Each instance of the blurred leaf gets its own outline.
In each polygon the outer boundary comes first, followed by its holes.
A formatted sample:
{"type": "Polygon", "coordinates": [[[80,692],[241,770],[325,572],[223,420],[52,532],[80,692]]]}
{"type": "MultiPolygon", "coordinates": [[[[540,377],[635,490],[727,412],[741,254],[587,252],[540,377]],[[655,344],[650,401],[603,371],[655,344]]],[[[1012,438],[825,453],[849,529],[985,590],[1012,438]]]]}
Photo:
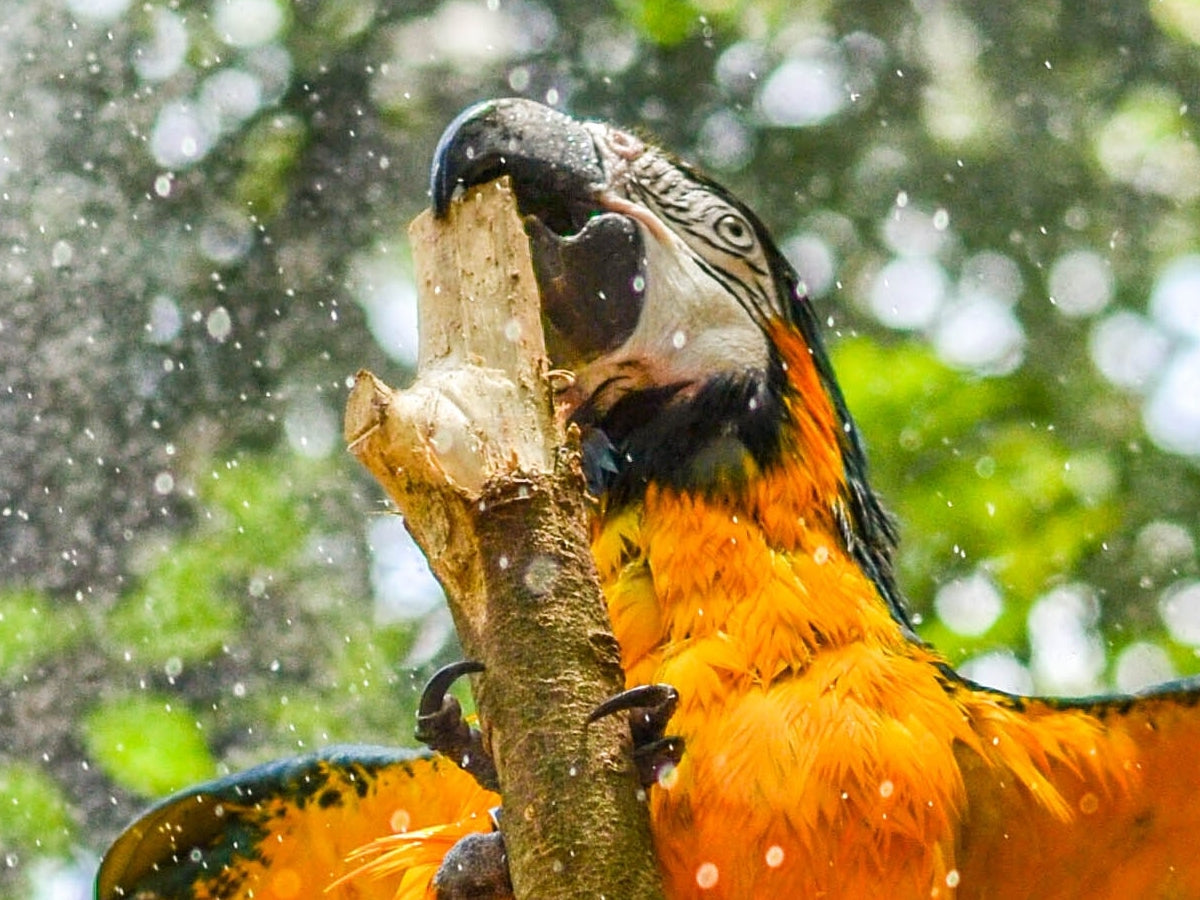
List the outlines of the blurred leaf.
{"type": "Polygon", "coordinates": [[[254,214],[260,222],[269,222],[281,211],[288,198],[287,181],[298,164],[307,139],[307,128],[299,118],[273,111],[263,117],[248,131],[243,140],[242,153],[243,165],[234,190],[234,201],[254,214]]]}
{"type": "Polygon", "coordinates": [[[1034,598],[1054,577],[1069,574],[1120,521],[1116,505],[1104,494],[1112,487],[1111,465],[1100,451],[1074,455],[1055,431],[1030,428],[1029,421],[1037,417],[1041,400],[1027,392],[1019,378],[971,379],[939,363],[926,346],[914,343],[886,346],[863,340],[839,342],[834,355],[848,402],[866,434],[873,434],[871,460],[901,521],[903,536],[898,558],[905,588],[922,609],[927,607],[938,584],[985,563],[1021,618],[1034,598]]]}
{"type": "Polygon", "coordinates": [[[10,852],[35,850],[44,855],[65,855],[72,845],[75,828],[69,812],[68,802],[53,778],[31,764],[20,762],[12,762],[0,766],[0,849],[10,852]]]}
{"type": "Polygon", "coordinates": [[[1149,12],[1159,26],[1173,37],[1195,44],[1200,42],[1200,4],[1192,0],[1159,0],[1148,5],[1149,12]]]}
{"type": "Polygon", "coordinates": [[[118,653],[151,651],[154,664],[175,657],[186,663],[211,656],[231,642],[243,620],[242,602],[248,578],[265,570],[285,566],[302,546],[310,530],[305,505],[296,494],[293,480],[262,458],[246,457],[206,480],[199,494],[213,514],[200,533],[180,540],[162,552],[137,589],[122,599],[108,618],[107,639],[118,653]]]}
{"type": "Polygon", "coordinates": [[[65,650],[76,643],[84,634],[76,608],[48,601],[46,597],[34,591],[0,592],[0,678],[10,678],[19,674],[37,660],[65,650]]]}
{"type": "Polygon", "coordinates": [[[250,699],[250,708],[254,710],[254,718],[263,734],[276,740],[288,748],[288,752],[300,752],[313,749],[329,743],[338,735],[346,734],[342,727],[348,718],[346,697],[340,696],[331,704],[323,693],[307,686],[291,684],[286,687],[286,692],[277,694],[259,694],[250,699]]]}
{"type": "Polygon", "coordinates": [[[83,734],[88,753],[114,781],[128,789],[149,796],[159,796],[213,776],[216,765],[194,716],[174,698],[161,695],[147,694],[112,698],[102,703],[88,714],[83,721],[83,734]]]}
{"type": "Polygon", "coordinates": [[[309,15],[305,24],[312,35],[312,40],[318,40],[329,49],[330,44],[337,47],[359,37],[371,26],[379,12],[377,0],[323,0],[317,6],[314,14],[309,15]]]}
{"type": "Polygon", "coordinates": [[[342,624],[335,633],[338,637],[320,648],[329,674],[318,684],[306,684],[296,689],[289,687],[286,694],[262,694],[246,699],[256,708],[255,719],[295,746],[309,748],[327,743],[341,735],[361,733],[364,728],[381,735],[390,743],[414,744],[413,729],[420,684],[413,684],[400,666],[411,642],[411,632],[407,626],[372,627],[365,622],[342,624]]]}
{"type": "Polygon", "coordinates": [[[206,482],[200,491],[202,499],[222,511],[226,518],[212,534],[213,546],[229,556],[227,567],[246,573],[258,567],[278,565],[301,548],[309,531],[307,506],[297,492],[295,480],[301,477],[303,467],[299,461],[293,460],[291,470],[281,470],[277,459],[250,456],[243,458],[206,482]]]}
{"type": "Polygon", "coordinates": [[[183,663],[202,659],[220,651],[242,619],[237,600],[222,594],[222,582],[231,561],[217,542],[182,540],[166,553],[146,577],[140,589],[122,600],[108,617],[107,641],[120,653],[129,652],[140,658],[152,652],[154,665],[175,656],[183,663]]]}
{"type": "Polygon", "coordinates": [[[378,725],[385,726],[388,721],[401,723],[397,730],[397,740],[406,743],[410,741],[410,713],[415,716],[416,692],[408,691],[407,680],[401,681],[400,666],[411,644],[411,629],[400,624],[383,627],[364,627],[360,636],[344,642],[345,652],[336,662],[334,669],[340,691],[351,696],[363,706],[363,712],[378,725]]]}
{"type": "Polygon", "coordinates": [[[901,470],[893,461],[894,447],[899,444],[906,457],[917,457],[917,451],[945,442],[949,437],[964,434],[1012,404],[1014,390],[1005,380],[969,378],[941,363],[927,345],[913,341],[891,344],[860,338],[841,340],[831,348],[834,366],[851,411],[869,441],[868,450],[873,466],[901,470]]]}
{"type": "Polygon", "coordinates": [[[1133,88],[1108,119],[1098,128],[1094,138],[1095,152],[1101,165],[1109,175],[1145,191],[1171,196],[1186,189],[1193,200],[1195,196],[1194,181],[1200,175],[1200,153],[1191,137],[1192,125],[1186,106],[1175,91],[1163,85],[1144,85],[1133,88]]]}
{"type": "Polygon", "coordinates": [[[618,0],[617,6],[628,22],[650,41],[663,46],[672,46],[680,43],[692,34],[699,25],[699,12],[689,0],[618,0]]]}

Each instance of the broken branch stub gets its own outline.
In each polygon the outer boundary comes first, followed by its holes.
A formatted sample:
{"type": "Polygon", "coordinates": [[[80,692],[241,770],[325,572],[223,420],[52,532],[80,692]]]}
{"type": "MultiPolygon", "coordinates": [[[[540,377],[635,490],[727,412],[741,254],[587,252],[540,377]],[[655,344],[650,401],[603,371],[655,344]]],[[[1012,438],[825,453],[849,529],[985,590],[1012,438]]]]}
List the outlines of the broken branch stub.
{"type": "Polygon", "coordinates": [[[589,546],[588,515],[577,449],[553,415],[538,295],[526,237],[510,187],[502,180],[469,191],[442,221],[424,213],[409,226],[419,290],[420,345],[418,376],[410,389],[395,391],[369,372],[360,372],[348,401],[344,431],[351,450],[389,493],[444,587],[465,653],[487,666],[475,685],[485,742],[497,764],[505,809],[502,824],[517,898],[625,897],[646,900],[662,897],[643,804],[639,803],[623,727],[612,721],[584,727],[589,711],[624,684],[589,546]]]}

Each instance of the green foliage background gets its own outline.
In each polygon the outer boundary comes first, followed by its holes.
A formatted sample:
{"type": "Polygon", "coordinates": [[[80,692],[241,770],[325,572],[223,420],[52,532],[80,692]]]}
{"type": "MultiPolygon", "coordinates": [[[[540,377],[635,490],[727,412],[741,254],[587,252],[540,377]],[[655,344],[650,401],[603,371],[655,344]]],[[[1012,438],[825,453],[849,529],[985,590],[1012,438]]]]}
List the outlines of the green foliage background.
{"type": "MultiPolygon", "coordinates": [[[[1020,5],[631,0],[586,4],[555,0],[219,0],[137,4],[0,0],[0,237],[0,778],[0,896],[75,896],[105,845],[148,800],[199,779],[335,741],[408,742],[415,684],[454,648],[438,638],[438,613],[398,620],[373,595],[368,526],[386,511],[378,491],[340,449],[337,424],[351,373],[363,365],[403,383],[411,352],[379,325],[395,304],[412,304],[404,226],[425,204],[426,169],[440,129],[468,102],[516,93],[639,128],[714,174],[760,213],[780,240],[815,236],[829,252],[833,275],[817,294],[844,389],[869,443],[877,484],[905,524],[900,571],[925,634],[959,663],[1003,651],[1044,690],[1028,629],[1031,608],[1064,585],[1084,599],[1081,628],[1100,658],[1081,691],[1114,687],[1126,648],[1158,647],[1161,674],[1197,672],[1195,647],[1166,631],[1159,609],[1164,593],[1196,576],[1195,527],[1200,491],[1195,459],[1157,447],[1142,425],[1146,390],[1116,388],[1094,366],[1089,343],[1101,318],[1125,311],[1142,316],[1163,268],[1198,247],[1200,159],[1195,140],[1200,18],[1191,0],[1020,5]],[[952,282],[979,253],[1003,253],[1020,277],[1012,313],[1023,337],[1020,363],[1000,374],[940,361],[932,328],[885,328],[866,302],[881,267],[896,254],[885,225],[901,208],[949,213],[937,262],[952,282]],[[763,110],[763,87],[785,61],[821,59],[814,42],[849,66],[839,108],[807,124],[784,124],[763,110]],[[1114,286],[1106,309],[1063,316],[1048,287],[1055,260],[1082,248],[1101,258],[1114,286]],[[941,588],[982,575],[1001,605],[979,633],[959,634],[935,612],[941,588]],[[199,116],[206,145],[166,161],[158,129],[170,112],[199,116]],[[219,73],[257,78],[257,100],[204,109],[219,73]],[[270,28],[230,31],[229,7],[270,28]]],[[[1173,353],[1190,349],[1183,337],[1165,335],[1173,353]]]]}

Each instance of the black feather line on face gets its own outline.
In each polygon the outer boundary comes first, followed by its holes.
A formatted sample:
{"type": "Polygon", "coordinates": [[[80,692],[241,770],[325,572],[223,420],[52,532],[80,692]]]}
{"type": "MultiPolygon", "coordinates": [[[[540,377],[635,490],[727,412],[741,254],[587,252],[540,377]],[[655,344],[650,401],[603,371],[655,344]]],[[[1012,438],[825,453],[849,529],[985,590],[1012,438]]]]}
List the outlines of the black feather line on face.
{"type": "Polygon", "coordinates": [[[598,422],[587,403],[571,418],[584,430],[584,469],[591,491],[604,498],[610,511],[640,498],[650,482],[682,491],[716,495],[746,479],[748,460],[761,471],[779,460],[781,424],[786,414],[781,395],[785,374],[778,363],[769,371],[754,370],[716,374],[685,400],[677,397],[686,384],[654,387],[624,394],[598,422]]]}

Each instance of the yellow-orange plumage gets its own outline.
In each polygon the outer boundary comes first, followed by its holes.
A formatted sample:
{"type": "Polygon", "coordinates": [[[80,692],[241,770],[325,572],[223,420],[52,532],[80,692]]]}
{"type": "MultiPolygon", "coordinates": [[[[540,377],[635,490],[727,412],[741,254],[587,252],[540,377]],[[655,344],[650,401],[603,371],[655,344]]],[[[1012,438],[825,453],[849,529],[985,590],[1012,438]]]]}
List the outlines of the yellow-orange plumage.
{"type": "MultiPolygon", "coordinates": [[[[440,144],[433,182],[434,208],[444,211],[456,186],[508,173],[541,247],[554,250],[547,317],[566,347],[580,348],[575,385],[558,398],[594,441],[585,444],[585,466],[600,502],[593,526],[592,548],[629,687],[666,682],[680,695],[665,734],[683,738],[684,754],[647,792],[655,844],[668,900],[790,900],[794,898],[1200,898],[1200,855],[1191,844],[1200,823],[1200,684],[1147,696],[1066,702],[1011,696],[970,684],[913,635],[889,566],[895,533],[866,482],[864,457],[795,277],[751,213],[713,184],[624,131],[582,124],[526,100],[485,103],[458,118],[440,144]]],[[[256,829],[255,853],[229,853],[226,839],[182,802],[215,793],[201,789],[150,814],[112,849],[101,877],[159,878],[147,861],[179,857],[181,829],[239,877],[264,879],[303,868],[313,884],[336,884],[327,897],[431,900],[433,874],[455,839],[488,827],[486,810],[499,799],[447,774],[444,761],[398,770],[337,810],[315,810],[307,792],[276,786],[238,816],[256,829]],[[396,835],[394,810],[429,803],[396,835]]],[[[215,895],[208,873],[184,866],[179,892],[146,895],[190,899],[215,895]]]]}
{"type": "Polygon", "coordinates": [[[127,830],[107,854],[97,884],[97,900],[135,897],[141,900],[295,900],[320,897],[339,900],[420,900],[447,847],[435,836],[449,833],[451,843],[466,832],[492,830],[488,811],[499,803],[496,795],[481,789],[472,777],[444,758],[424,758],[378,748],[347,747],[296,760],[267,765],[184,792],[162,802],[127,830]],[[358,848],[415,833],[427,838],[406,858],[407,870],[388,869],[357,878],[345,878],[359,866],[350,856],[358,848]]]}
{"type": "MultiPolygon", "coordinates": [[[[650,488],[635,509],[625,509],[598,533],[594,546],[630,686],[659,680],[680,687],[681,703],[667,730],[684,738],[688,750],[667,784],[650,793],[656,843],[671,898],[1012,896],[1004,884],[1047,885],[1050,872],[1024,873],[1021,860],[1040,860],[1063,880],[1063,896],[1074,896],[1070,871],[1087,860],[1086,847],[1097,826],[1112,827],[1114,845],[1139,808],[1152,807],[1150,790],[1197,789],[1200,777],[1182,778],[1170,754],[1200,745],[1200,725],[1177,713],[1160,721],[1158,732],[1140,725],[1154,701],[1145,701],[1132,712],[1101,715],[979,690],[947,677],[935,652],[908,638],[860,567],[842,547],[829,510],[844,477],[830,452],[832,410],[790,436],[796,442],[789,460],[747,486],[706,497],[650,488]],[[1043,839],[1067,837],[1074,850],[1043,848],[1043,839]],[[1156,737],[1178,720],[1179,734],[1156,737]]],[[[776,334],[796,396],[818,389],[806,349],[795,335],[776,334]]],[[[1125,880],[1095,885],[1096,896],[1127,897],[1125,880]]],[[[1148,841],[1143,856],[1178,857],[1148,841]]]]}

